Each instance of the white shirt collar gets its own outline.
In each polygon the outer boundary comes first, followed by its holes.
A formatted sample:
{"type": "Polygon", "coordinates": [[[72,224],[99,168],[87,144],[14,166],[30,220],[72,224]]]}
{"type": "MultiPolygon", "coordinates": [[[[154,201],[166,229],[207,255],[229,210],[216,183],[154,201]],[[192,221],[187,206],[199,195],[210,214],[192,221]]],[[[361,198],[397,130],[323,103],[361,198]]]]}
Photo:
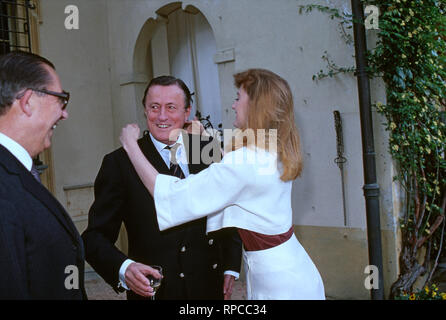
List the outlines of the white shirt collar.
{"type": "MultiPolygon", "coordinates": [[[[178,137],[177,141],[173,144],[171,146],[175,144],[180,144],[176,152],[176,157],[179,164],[186,176],[188,175],[188,162],[186,153],[183,140],[183,136],[181,133],[178,137]]],[[[168,167],[170,166],[170,158],[171,154],[169,150],[164,148],[168,145],[161,142],[155,139],[149,131],[150,138],[158,152],[161,156],[165,162],[168,167]]]]}
{"type": "Polygon", "coordinates": [[[2,145],[18,159],[23,165],[27,170],[31,171],[32,165],[32,159],[28,152],[19,144],[15,141],[4,134],[0,132],[0,144],[2,145]]]}
{"type": "MultiPolygon", "coordinates": [[[[155,147],[160,154],[163,149],[164,151],[166,146],[167,147],[168,145],[161,142],[155,139],[151,133],[149,132],[150,137],[155,147]]],[[[172,146],[175,144],[179,144],[182,146],[184,146],[182,133],[178,137],[176,142],[169,146],[172,146]]]]}
{"type": "MultiPolygon", "coordinates": [[[[160,152],[165,149],[166,145],[167,147],[168,145],[155,139],[151,133],[149,132],[150,137],[154,145],[158,152],[160,152]]],[[[178,138],[176,143],[183,143],[182,142],[182,135],[180,134],[178,138]],[[181,142],[180,141],[181,138],[181,142]]]]}
{"type": "MultiPolygon", "coordinates": [[[[177,155],[181,155],[182,159],[184,154],[183,151],[184,150],[183,135],[181,134],[179,135],[177,140],[176,142],[171,144],[172,145],[168,145],[157,140],[154,137],[149,131],[150,139],[152,139],[153,144],[158,152],[158,153],[162,155],[163,153],[170,154],[170,151],[165,148],[168,146],[172,147],[173,145],[178,144],[180,145],[177,150],[177,155]]],[[[170,157],[169,160],[170,162],[170,157]]],[[[186,162],[187,164],[187,159],[186,162]]]]}

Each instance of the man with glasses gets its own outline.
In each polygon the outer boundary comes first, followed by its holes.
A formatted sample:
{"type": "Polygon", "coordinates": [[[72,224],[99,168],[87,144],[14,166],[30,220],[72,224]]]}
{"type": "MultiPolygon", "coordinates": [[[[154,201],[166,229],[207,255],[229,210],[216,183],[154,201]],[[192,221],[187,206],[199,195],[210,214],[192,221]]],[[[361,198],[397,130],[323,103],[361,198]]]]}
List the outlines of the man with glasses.
{"type": "Polygon", "coordinates": [[[67,119],[68,115],[66,108],[70,95],[62,89],[60,81],[53,64],[44,58],[30,53],[20,52],[12,52],[0,57],[0,299],[86,299],[83,276],[84,272],[84,250],[81,238],[68,214],[61,205],[40,182],[39,176],[35,172],[32,159],[44,150],[50,147],[52,135],[59,121],[67,119]]]}

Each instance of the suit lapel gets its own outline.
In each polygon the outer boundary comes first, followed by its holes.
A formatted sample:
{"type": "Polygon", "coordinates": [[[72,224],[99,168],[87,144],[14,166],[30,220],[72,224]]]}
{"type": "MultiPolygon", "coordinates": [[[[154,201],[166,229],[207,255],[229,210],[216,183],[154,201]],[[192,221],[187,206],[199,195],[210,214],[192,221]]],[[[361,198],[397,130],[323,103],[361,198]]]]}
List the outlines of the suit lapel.
{"type": "MultiPolygon", "coordinates": [[[[143,138],[139,139],[138,143],[143,153],[148,160],[160,174],[171,175],[170,171],[163,159],[154,145],[147,131],[147,134],[144,134],[143,138]]],[[[166,231],[159,231],[163,234],[170,233],[174,230],[176,234],[176,238],[183,240],[187,234],[188,228],[185,228],[183,224],[182,227],[177,227],[174,229],[164,230],[166,231]]],[[[152,213],[156,215],[156,212],[152,213]]],[[[158,222],[155,223],[158,224],[158,222]]]]}
{"type": "Polygon", "coordinates": [[[194,150],[192,146],[193,140],[191,135],[189,135],[183,134],[183,140],[184,148],[186,153],[186,157],[188,162],[188,167],[190,175],[191,174],[195,174],[197,172],[196,171],[193,164],[192,154],[191,150],[194,150]]]}
{"type": "Polygon", "coordinates": [[[20,172],[20,178],[25,189],[30,193],[44,205],[56,218],[60,223],[72,237],[76,242],[79,240],[77,236],[77,232],[74,232],[74,226],[68,214],[58,201],[54,197],[50,192],[29,173],[26,171],[20,172]]]}
{"type": "Polygon", "coordinates": [[[169,169],[156,148],[155,147],[149,135],[145,134],[142,138],[138,140],[138,143],[141,149],[141,150],[150,163],[154,166],[157,171],[162,174],[168,174],[169,176],[169,169]]]}
{"type": "MultiPolygon", "coordinates": [[[[164,174],[170,175],[169,169],[162,158],[158,151],[154,145],[149,135],[148,131],[145,132],[148,132],[144,134],[143,138],[139,139],[138,143],[144,155],[155,168],[159,173],[164,174]]],[[[194,159],[191,149],[194,152],[201,152],[201,143],[200,136],[198,135],[183,134],[183,141],[188,161],[189,174],[194,174],[198,173],[201,169],[205,168],[201,162],[201,157],[197,158],[196,154],[194,159]],[[193,160],[197,161],[198,159],[198,163],[194,163],[193,160]]]]}
{"type": "Polygon", "coordinates": [[[35,179],[32,175],[7,149],[0,145],[0,161],[8,171],[12,174],[18,175],[24,188],[46,207],[53,214],[68,233],[79,243],[79,240],[74,228],[75,228],[70,218],[63,207],[60,204],[44,186],[35,179]]]}
{"type": "Polygon", "coordinates": [[[202,153],[201,136],[199,135],[183,134],[183,139],[187,157],[188,161],[189,174],[195,174],[199,172],[206,167],[202,162],[202,158],[201,151],[202,153]]]}

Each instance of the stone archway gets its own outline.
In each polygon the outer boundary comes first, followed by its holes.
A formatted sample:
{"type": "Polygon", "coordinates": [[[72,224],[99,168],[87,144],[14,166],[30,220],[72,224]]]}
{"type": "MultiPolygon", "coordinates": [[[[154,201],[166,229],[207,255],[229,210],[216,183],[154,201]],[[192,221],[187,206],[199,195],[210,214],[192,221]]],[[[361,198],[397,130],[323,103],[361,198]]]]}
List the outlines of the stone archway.
{"type": "MultiPolygon", "coordinates": [[[[213,29],[203,12],[196,7],[179,2],[172,2],[156,10],[156,17],[149,18],[142,27],[135,44],[133,59],[133,67],[135,96],[137,105],[141,105],[142,96],[147,82],[153,77],[168,74],[181,78],[195,94],[193,98],[192,117],[198,109],[203,116],[209,116],[215,128],[219,123],[233,123],[226,120],[223,105],[231,108],[222,96],[223,92],[221,82],[229,82],[232,86],[232,73],[228,75],[227,70],[234,70],[226,65],[222,66],[219,58],[220,54],[213,29]]],[[[144,116],[142,114],[138,121],[141,126],[145,126],[144,116]]],[[[232,60],[223,62],[232,62],[232,60]]]]}

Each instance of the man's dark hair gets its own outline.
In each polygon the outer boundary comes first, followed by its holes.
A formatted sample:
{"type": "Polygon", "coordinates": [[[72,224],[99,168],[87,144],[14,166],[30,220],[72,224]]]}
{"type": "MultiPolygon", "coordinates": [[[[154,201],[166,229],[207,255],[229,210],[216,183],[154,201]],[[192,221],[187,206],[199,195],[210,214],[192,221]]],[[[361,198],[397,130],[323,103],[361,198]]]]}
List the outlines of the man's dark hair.
{"type": "Polygon", "coordinates": [[[145,90],[142,102],[144,107],[145,107],[146,97],[150,87],[157,85],[164,86],[177,85],[183,91],[185,98],[185,108],[187,108],[191,106],[192,100],[192,94],[191,94],[189,89],[186,85],[181,79],[173,77],[174,76],[158,76],[160,77],[153,78],[150,82],[145,90]]]}
{"type": "Polygon", "coordinates": [[[43,66],[47,65],[55,70],[54,65],[46,59],[38,55],[21,51],[14,51],[0,56],[0,116],[6,113],[20,92],[29,88],[32,89],[44,89],[51,81],[51,77],[49,73],[43,66]]]}

